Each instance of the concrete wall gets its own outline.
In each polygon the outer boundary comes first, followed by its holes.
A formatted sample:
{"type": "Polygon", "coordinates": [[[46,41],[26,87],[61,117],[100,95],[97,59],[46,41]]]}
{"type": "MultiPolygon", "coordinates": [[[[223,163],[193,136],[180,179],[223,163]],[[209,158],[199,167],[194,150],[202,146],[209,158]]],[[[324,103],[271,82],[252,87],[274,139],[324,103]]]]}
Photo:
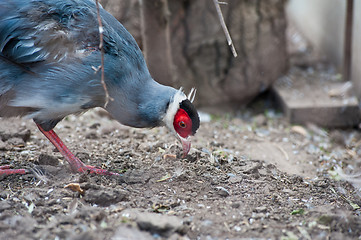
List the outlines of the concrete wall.
{"type": "MultiPolygon", "coordinates": [[[[326,56],[327,60],[335,64],[341,72],[343,65],[343,54],[344,32],[344,27],[346,7],[346,0],[289,0],[286,10],[290,23],[295,25],[296,27],[311,44],[317,52],[322,56],[326,56]]],[[[360,0],[356,1],[360,6],[360,0]]]]}
{"type": "MultiPolygon", "coordinates": [[[[289,0],[286,10],[290,24],[294,24],[295,26],[312,45],[319,54],[326,56],[329,61],[335,64],[342,73],[343,63],[344,33],[344,29],[346,9],[346,0],[289,0]]],[[[354,85],[355,92],[358,98],[361,99],[361,0],[354,0],[353,19],[351,74],[351,79],[354,85]]]]}

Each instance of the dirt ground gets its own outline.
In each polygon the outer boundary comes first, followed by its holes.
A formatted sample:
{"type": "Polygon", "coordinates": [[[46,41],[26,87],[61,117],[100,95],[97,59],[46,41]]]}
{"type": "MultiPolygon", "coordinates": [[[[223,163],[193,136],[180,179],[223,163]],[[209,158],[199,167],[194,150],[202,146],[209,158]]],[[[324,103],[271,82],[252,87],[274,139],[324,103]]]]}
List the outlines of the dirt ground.
{"type": "Polygon", "coordinates": [[[0,165],[10,164],[15,168],[27,168],[33,172],[25,175],[0,176],[0,239],[138,239],[205,239],[360,239],[361,229],[359,179],[353,175],[360,167],[361,142],[360,131],[356,129],[345,129],[326,130],[315,126],[290,126],[276,110],[265,108],[261,111],[245,110],[235,116],[214,117],[208,122],[203,122],[193,141],[189,157],[182,159],[180,146],[175,139],[165,128],[145,129],[134,129],[125,127],[110,119],[98,110],[92,110],[80,116],[71,116],[59,123],[55,130],[74,153],[86,163],[122,173],[119,177],[72,174],[63,158],[36,128],[32,121],[21,119],[1,119],[0,130],[0,165]],[[74,192],[64,186],[78,183],[84,193],[74,192]]]}

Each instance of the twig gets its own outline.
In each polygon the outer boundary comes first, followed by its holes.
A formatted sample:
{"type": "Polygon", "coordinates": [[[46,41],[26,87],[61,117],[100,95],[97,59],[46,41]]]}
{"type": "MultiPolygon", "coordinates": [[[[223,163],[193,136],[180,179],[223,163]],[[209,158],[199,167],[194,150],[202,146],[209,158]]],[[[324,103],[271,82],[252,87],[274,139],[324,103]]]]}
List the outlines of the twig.
{"type": "Polygon", "coordinates": [[[285,157],[285,158],[288,162],[289,158],[289,157],[286,151],[280,146],[276,144],[273,145],[276,146],[281,152],[285,157]]]}
{"type": "Polygon", "coordinates": [[[224,19],[220,6],[220,4],[225,4],[224,2],[220,2],[217,0],[213,0],[214,3],[217,11],[221,25],[226,37],[228,45],[229,45],[231,49],[234,56],[235,57],[237,57],[237,53],[230,35],[225,22],[224,19]]]}
{"type": "Polygon", "coordinates": [[[99,48],[101,52],[101,83],[104,89],[105,93],[105,102],[104,107],[106,107],[109,101],[113,101],[113,98],[110,97],[109,94],[107,87],[105,83],[104,76],[104,57],[103,38],[103,33],[104,31],[100,15],[99,5],[99,1],[97,0],[96,1],[97,19],[98,20],[99,28],[99,37],[100,39],[99,48]]]}

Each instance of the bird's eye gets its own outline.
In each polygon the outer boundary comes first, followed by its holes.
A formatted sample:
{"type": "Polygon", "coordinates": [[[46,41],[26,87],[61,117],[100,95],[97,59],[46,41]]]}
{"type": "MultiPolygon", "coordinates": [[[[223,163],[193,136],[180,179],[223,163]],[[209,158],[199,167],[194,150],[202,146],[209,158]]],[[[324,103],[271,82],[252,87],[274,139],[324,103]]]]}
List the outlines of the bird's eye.
{"type": "Polygon", "coordinates": [[[186,124],[182,121],[181,122],[180,120],[179,125],[181,128],[186,128],[186,124]]]}

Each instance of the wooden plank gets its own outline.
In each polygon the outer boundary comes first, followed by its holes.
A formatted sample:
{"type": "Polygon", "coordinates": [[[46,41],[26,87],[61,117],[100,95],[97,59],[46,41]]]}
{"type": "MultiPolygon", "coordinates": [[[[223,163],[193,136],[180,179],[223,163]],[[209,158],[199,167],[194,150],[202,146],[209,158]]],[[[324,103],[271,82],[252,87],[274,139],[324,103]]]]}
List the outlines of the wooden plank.
{"type": "Polygon", "coordinates": [[[325,127],[344,127],[355,126],[360,123],[360,112],[358,100],[355,96],[349,95],[348,91],[341,91],[345,87],[345,83],[331,80],[332,76],[326,73],[320,73],[316,72],[311,74],[306,71],[297,70],[292,72],[291,74],[277,81],[273,86],[273,90],[289,122],[293,124],[302,124],[313,123],[325,127]]]}

